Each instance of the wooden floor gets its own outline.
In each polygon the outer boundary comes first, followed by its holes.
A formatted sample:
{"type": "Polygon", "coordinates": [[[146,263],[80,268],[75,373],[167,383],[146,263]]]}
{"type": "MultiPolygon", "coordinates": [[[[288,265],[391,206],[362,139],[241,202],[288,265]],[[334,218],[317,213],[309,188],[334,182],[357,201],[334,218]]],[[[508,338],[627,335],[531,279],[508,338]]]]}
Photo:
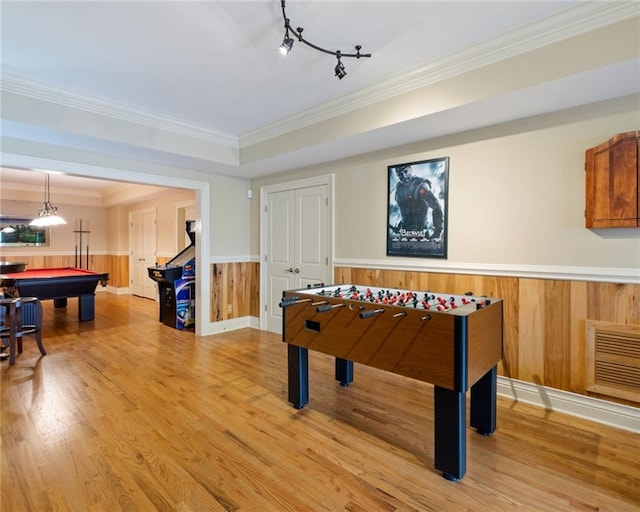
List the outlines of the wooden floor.
{"type": "Polygon", "coordinates": [[[146,299],[100,293],[97,297],[95,321],[79,323],[74,298],[66,310],[54,310],[50,301],[45,302],[45,345],[49,354],[41,358],[31,338],[13,368],[1,362],[1,511],[27,511],[275,511],[483,511],[522,510],[640,511],[640,436],[499,398],[498,427],[494,436],[483,437],[468,429],[468,470],[461,482],[447,482],[433,467],[432,386],[357,365],[354,384],[344,389],[333,380],[333,361],[330,357],[310,352],[310,404],[298,411],[287,403],[286,348],[278,335],[247,329],[201,338],[159,324],[156,304],[146,299]]]}

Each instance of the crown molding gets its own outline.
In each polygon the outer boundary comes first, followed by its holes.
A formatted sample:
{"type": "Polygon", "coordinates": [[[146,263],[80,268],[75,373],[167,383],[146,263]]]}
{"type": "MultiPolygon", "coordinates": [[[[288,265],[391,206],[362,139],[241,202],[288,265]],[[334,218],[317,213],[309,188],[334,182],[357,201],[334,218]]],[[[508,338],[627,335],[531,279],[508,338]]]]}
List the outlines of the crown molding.
{"type": "Polygon", "coordinates": [[[319,107],[308,109],[290,117],[246,134],[240,137],[240,147],[247,147],[312,125],[409,92],[428,85],[540,48],[640,15],[640,3],[630,1],[616,2],[600,2],[596,1],[583,3],[480,44],[445,56],[403,74],[326,103],[319,107]]]}
{"type": "Polygon", "coordinates": [[[3,71],[0,82],[0,90],[42,101],[48,102],[115,119],[128,122],[155,129],[197,139],[235,149],[239,149],[239,142],[237,137],[178,120],[152,114],[113,102],[109,102],[68,90],[28,79],[3,71]]]}

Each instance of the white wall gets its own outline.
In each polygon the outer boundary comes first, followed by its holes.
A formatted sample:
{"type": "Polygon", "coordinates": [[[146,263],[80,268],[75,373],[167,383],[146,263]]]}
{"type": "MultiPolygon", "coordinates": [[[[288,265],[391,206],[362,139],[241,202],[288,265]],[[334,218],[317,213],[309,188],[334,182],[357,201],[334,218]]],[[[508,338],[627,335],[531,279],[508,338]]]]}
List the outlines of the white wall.
{"type": "MultiPolygon", "coordinates": [[[[67,224],[50,228],[49,246],[17,247],[0,247],[2,254],[36,255],[41,254],[54,255],[73,255],[79,239],[73,231],[79,228],[78,220],[83,219],[83,229],[92,232],[83,234],[82,252],[85,254],[87,243],[91,254],[129,254],[129,213],[137,210],[155,208],[157,215],[157,248],[158,256],[171,257],[175,256],[175,234],[179,228],[184,230],[184,226],[176,227],[176,204],[196,198],[193,190],[169,189],[148,199],[121,206],[108,208],[64,203],[57,201],[53,201],[58,208],[60,215],[67,220],[67,224]]],[[[42,206],[42,202],[5,200],[0,201],[0,208],[3,214],[23,215],[28,218],[33,218],[42,206]]]]}
{"type": "MultiPolygon", "coordinates": [[[[332,172],[336,175],[336,200],[335,255],[338,262],[369,264],[374,267],[377,263],[441,266],[457,263],[618,268],[635,269],[640,268],[640,229],[589,230],[584,227],[584,201],[585,191],[584,162],[585,150],[608,139],[614,134],[639,129],[640,107],[638,96],[634,96],[418,143],[388,151],[364,155],[332,164],[254,181],[252,185],[257,191],[262,185],[332,172]],[[449,195],[449,240],[447,261],[432,259],[403,259],[386,257],[387,166],[401,163],[450,156],[449,195]]],[[[259,253],[259,213],[254,206],[252,210],[252,249],[259,253]]]]}
{"type": "Polygon", "coordinates": [[[250,181],[218,176],[211,190],[211,260],[216,262],[221,261],[246,261],[250,259],[250,253],[249,249],[251,232],[250,214],[251,200],[247,198],[247,191],[250,186],[250,181]]]}
{"type": "Polygon", "coordinates": [[[178,229],[184,231],[184,226],[176,226],[176,204],[190,200],[194,200],[195,196],[194,191],[189,190],[173,189],[150,199],[130,204],[126,207],[127,212],[124,227],[128,236],[128,215],[133,212],[152,208],[156,210],[157,255],[160,256],[170,258],[176,255],[175,240],[178,229]]]}
{"type": "Polygon", "coordinates": [[[129,238],[128,215],[128,209],[126,205],[111,207],[107,209],[107,214],[109,221],[107,224],[107,249],[110,254],[119,255],[129,254],[129,238]]]}
{"type": "MultiPolygon", "coordinates": [[[[82,229],[92,231],[83,235],[82,246],[82,253],[86,254],[86,246],[89,245],[89,254],[105,254],[107,250],[107,214],[105,208],[82,205],[77,205],[61,203],[52,196],[52,203],[58,207],[58,213],[67,221],[66,225],[55,226],[50,229],[49,246],[39,247],[0,247],[0,253],[7,256],[12,254],[27,255],[36,255],[45,253],[49,255],[73,255],[79,240],[78,235],[73,231],[79,229],[79,219],[83,221],[82,229]]],[[[41,207],[43,202],[20,201],[3,199],[0,204],[1,213],[11,215],[22,215],[28,218],[34,218],[41,207]]]]}
{"type": "Polygon", "coordinates": [[[156,186],[189,188],[193,190],[208,188],[209,193],[206,204],[206,211],[202,219],[202,229],[206,231],[206,240],[211,244],[210,255],[212,260],[240,255],[243,259],[247,259],[249,254],[249,204],[246,194],[249,184],[248,180],[225,177],[212,173],[176,168],[154,163],[77,150],[30,141],[20,140],[4,137],[3,141],[2,154],[4,165],[11,166],[36,167],[62,171],[80,176],[112,179],[156,186]],[[237,225],[244,227],[238,230],[237,225]]]}

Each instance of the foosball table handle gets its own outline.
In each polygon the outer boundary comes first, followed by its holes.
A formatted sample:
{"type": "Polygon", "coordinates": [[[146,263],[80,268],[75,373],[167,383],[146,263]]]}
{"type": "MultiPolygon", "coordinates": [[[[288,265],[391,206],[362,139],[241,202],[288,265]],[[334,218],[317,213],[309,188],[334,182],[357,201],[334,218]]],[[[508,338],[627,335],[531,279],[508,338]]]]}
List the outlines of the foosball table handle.
{"type": "Polygon", "coordinates": [[[385,312],[385,308],[380,308],[378,309],[366,311],[359,313],[359,317],[362,319],[370,318],[371,317],[385,312]]]}
{"type": "Polygon", "coordinates": [[[309,298],[305,299],[299,299],[299,297],[295,296],[287,296],[289,297],[284,297],[279,304],[279,307],[283,308],[297,304],[307,302],[311,302],[312,299],[309,298]]]}
{"type": "Polygon", "coordinates": [[[329,304],[320,306],[316,308],[317,313],[320,313],[329,311],[336,308],[345,307],[346,305],[345,303],[341,303],[339,304],[332,304],[334,305],[329,304]]]}

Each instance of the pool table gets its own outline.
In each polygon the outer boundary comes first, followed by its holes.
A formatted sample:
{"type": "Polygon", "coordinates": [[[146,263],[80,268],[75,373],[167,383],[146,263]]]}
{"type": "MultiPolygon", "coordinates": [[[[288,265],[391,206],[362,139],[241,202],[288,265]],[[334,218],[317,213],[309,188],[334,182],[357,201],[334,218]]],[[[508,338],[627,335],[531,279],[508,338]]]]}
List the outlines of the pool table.
{"type": "Polygon", "coordinates": [[[29,269],[21,272],[9,273],[0,275],[0,287],[4,287],[5,296],[37,297],[42,300],[53,299],[55,307],[66,307],[68,297],[78,297],[78,317],[79,321],[93,320],[95,316],[95,291],[99,282],[104,288],[108,282],[109,274],[83,269],[66,267],[68,268],[53,268],[29,269]]]}

